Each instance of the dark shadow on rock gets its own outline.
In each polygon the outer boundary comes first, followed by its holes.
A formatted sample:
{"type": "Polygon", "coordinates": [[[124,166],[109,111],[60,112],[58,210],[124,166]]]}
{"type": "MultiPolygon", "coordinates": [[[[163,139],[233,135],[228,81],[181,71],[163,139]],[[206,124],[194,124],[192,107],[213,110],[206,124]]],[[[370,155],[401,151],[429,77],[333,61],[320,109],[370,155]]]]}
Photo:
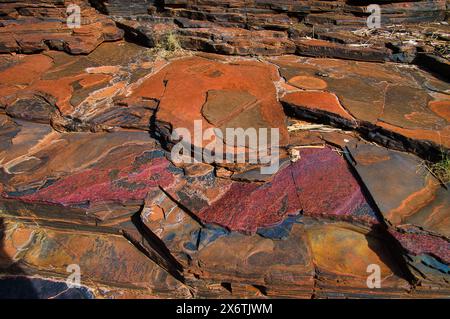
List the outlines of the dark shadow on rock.
{"type": "Polygon", "coordinates": [[[5,247],[6,237],[6,227],[4,219],[0,217],[0,299],[93,299],[95,295],[86,287],[68,287],[67,283],[63,280],[58,281],[33,277],[22,268],[19,263],[15,261],[8,255],[5,247]]]}
{"type": "Polygon", "coordinates": [[[426,72],[430,73],[437,78],[443,81],[448,82],[450,81],[450,67],[444,58],[431,54],[419,53],[414,60],[412,64],[416,65],[422,70],[426,72]]]}
{"type": "Polygon", "coordinates": [[[403,255],[402,248],[396,239],[391,234],[388,230],[389,226],[386,222],[382,213],[363,180],[356,170],[352,163],[352,158],[349,153],[344,153],[346,158],[348,167],[353,176],[358,183],[365,199],[375,213],[379,224],[373,226],[370,232],[366,236],[369,247],[377,254],[381,261],[388,266],[395,275],[406,280],[413,286],[417,281],[409,269],[403,255]]]}
{"type": "Polygon", "coordinates": [[[411,284],[415,284],[415,279],[406,265],[400,245],[390,233],[383,227],[374,227],[366,236],[369,248],[374,252],[375,252],[380,259],[396,276],[406,280],[411,284]]]}

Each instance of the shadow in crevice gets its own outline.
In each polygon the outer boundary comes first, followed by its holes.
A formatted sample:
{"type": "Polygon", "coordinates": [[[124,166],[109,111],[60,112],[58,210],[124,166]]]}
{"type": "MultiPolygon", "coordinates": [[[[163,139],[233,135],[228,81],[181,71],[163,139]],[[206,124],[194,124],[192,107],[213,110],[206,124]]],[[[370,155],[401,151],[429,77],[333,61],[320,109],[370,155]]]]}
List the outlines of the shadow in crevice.
{"type": "Polygon", "coordinates": [[[6,225],[3,218],[0,217],[0,299],[38,299],[39,296],[31,279],[27,278],[25,272],[10,256],[6,250],[6,225]]]}
{"type": "Polygon", "coordinates": [[[369,247],[392,272],[395,275],[406,280],[410,285],[414,286],[417,281],[416,279],[409,269],[403,255],[402,247],[389,231],[389,226],[386,222],[383,215],[368,188],[354,166],[353,167],[354,160],[349,151],[345,150],[344,157],[347,161],[347,165],[351,173],[359,185],[363,195],[366,201],[375,214],[379,224],[374,225],[366,236],[369,247]]]}
{"type": "Polygon", "coordinates": [[[393,236],[389,233],[385,227],[374,227],[366,236],[369,247],[387,267],[391,270],[394,275],[407,281],[412,285],[415,285],[416,281],[415,277],[411,273],[407,266],[405,261],[402,256],[402,252],[400,246],[393,236]]]}
{"type": "Polygon", "coordinates": [[[439,61],[439,58],[433,58],[426,54],[421,54],[419,53],[416,57],[412,63],[413,64],[423,71],[431,74],[438,79],[445,82],[450,82],[450,77],[449,73],[450,67],[445,63],[445,59],[442,58],[442,62],[439,61]]]}
{"type": "MultiPolygon", "coordinates": [[[[163,268],[167,270],[172,276],[184,284],[184,278],[182,274],[183,270],[182,266],[175,258],[170,251],[161,240],[154,234],[145,227],[140,218],[140,212],[132,216],[132,222],[142,237],[143,240],[149,245],[151,252],[147,249],[136,243],[134,243],[137,248],[141,250],[148,257],[163,268]]],[[[129,240],[131,241],[128,236],[124,236],[129,240]]]]}

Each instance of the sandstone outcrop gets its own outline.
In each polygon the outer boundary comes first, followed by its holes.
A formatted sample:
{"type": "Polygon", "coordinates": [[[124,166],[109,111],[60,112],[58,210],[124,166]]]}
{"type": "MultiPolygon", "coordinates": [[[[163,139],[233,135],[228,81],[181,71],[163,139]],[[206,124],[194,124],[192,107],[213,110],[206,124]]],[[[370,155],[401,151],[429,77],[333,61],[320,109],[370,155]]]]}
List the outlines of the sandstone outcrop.
{"type": "Polygon", "coordinates": [[[322,122],[358,130],[372,140],[390,147],[415,152],[423,157],[431,157],[439,153],[442,147],[449,148],[449,133],[448,118],[433,105],[448,105],[448,85],[445,81],[414,68],[402,69],[395,65],[383,65],[361,62],[348,62],[330,59],[306,59],[294,57],[285,57],[274,61],[280,68],[280,73],[288,83],[301,88],[295,92],[287,93],[281,100],[288,112],[292,115],[302,116],[322,122]],[[302,85],[302,78],[310,87],[302,85]]]}
{"type": "MultiPolygon", "coordinates": [[[[95,7],[102,12],[109,15],[131,36],[146,45],[152,46],[161,41],[160,33],[162,28],[171,33],[176,34],[182,47],[188,49],[235,55],[278,55],[295,53],[301,55],[350,59],[369,61],[396,61],[410,63],[419,63],[431,67],[435,64],[441,65],[446,63],[435,59],[445,54],[444,58],[448,63],[448,54],[445,43],[449,30],[445,20],[448,19],[446,1],[442,0],[426,1],[394,1],[387,3],[383,1],[370,2],[379,6],[381,14],[379,29],[369,29],[367,24],[372,13],[367,7],[367,3],[360,1],[298,1],[294,0],[278,1],[231,1],[227,0],[215,1],[135,1],[130,6],[127,1],[113,0],[97,0],[92,2],[95,7]]],[[[439,72],[439,67],[433,67],[439,72]]]]}
{"type": "Polygon", "coordinates": [[[123,31],[117,28],[114,22],[109,18],[99,14],[84,0],[74,1],[0,1],[0,53],[16,52],[21,53],[34,53],[46,50],[63,50],[72,54],[86,54],[91,52],[101,43],[107,41],[115,41],[121,39],[123,35],[123,31]],[[68,26],[67,21],[71,13],[66,11],[69,5],[78,5],[80,9],[80,28],[72,28],[68,26]]]}
{"type": "Polygon", "coordinates": [[[450,197],[448,180],[433,169],[437,162],[442,166],[450,154],[450,86],[447,79],[411,63],[418,57],[440,60],[435,69],[448,62],[440,46],[446,44],[445,1],[379,2],[385,13],[383,24],[423,23],[404,33],[400,30],[388,38],[387,28],[365,33],[363,5],[358,1],[209,1],[98,0],[80,3],[85,20],[81,31],[65,29],[65,1],[40,1],[36,4],[0,0],[0,166],[0,298],[448,298],[450,294],[450,197]],[[236,144],[217,132],[229,129],[279,130],[279,141],[270,135],[270,152],[279,151],[279,169],[263,175],[267,162],[249,160],[258,148],[242,140],[236,144]],[[208,151],[212,139],[232,157],[230,162],[197,157],[208,151]],[[162,54],[159,41],[174,33],[184,49],[162,54]],[[80,267],[81,287],[69,287],[66,281],[70,267],[80,267]],[[374,264],[380,271],[380,288],[374,288],[366,281],[374,264]],[[418,38],[416,44],[400,43],[419,30],[433,30],[437,33],[418,38]],[[183,138],[185,163],[175,161],[172,152],[183,138]],[[196,140],[196,125],[213,130],[214,134],[196,140]],[[353,45],[372,36],[373,46],[353,45]],[[425,51],[431,37],[437,41],[425,51]]]}
{"type": "Polygon", "coordinates": [[[68,16],[66,9],[68,2],[48,1],[31,4],[24,1],[0,1],[0,52],[14,52],[31,53],[46,50],[64,50],[73,54],[85,54],[90,52],[102,42],[120,40],[124,30],[126,37],[149,47],[164,45],[168,35],[174,35],[180,46],[186,49],[204,51],[230,55],[273,55],[294,54],[318,57],[327,57],[379,62],[390,61],[420,64],[446,76],[448,69],[448,51],[446,43],[449,34],[447,5],[445,0],[421,1],[373,1],[381,10],[380,26],[376,29],[369,29],[367,24],[372,13],[367,7],[367,3],[359,1],[322,1],[306,0],[266,1],[170,1],[139,0],[130,2],[121,0],[79,0],[70,3],[81,7],[81,28],[69,29],[66,23],[68,16]]]}

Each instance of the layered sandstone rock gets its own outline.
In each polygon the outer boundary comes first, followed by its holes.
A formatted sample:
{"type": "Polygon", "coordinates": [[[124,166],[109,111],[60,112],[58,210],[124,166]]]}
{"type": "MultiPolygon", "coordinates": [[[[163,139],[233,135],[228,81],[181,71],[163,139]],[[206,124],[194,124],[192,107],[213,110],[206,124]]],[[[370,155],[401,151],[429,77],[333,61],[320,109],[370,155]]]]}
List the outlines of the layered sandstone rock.
{"type": "MultiPolygon", "coordinates": [[[[263,61],[203,54],[169,60],[154,59],[153,51],[125,42],[102,44],[88,56],[70,56],[60,51],[34,55],[1,55],[0,162],[1,286],[25,290],[34,297],[131,298],[279,297],[298,298],[390,297],[403,298],[448,296],[449,241],[448,236],[448,191],[426,170],[417,171],[421,158],[367,143],[359,135],[387,146],[420,154],[448,148],[446,105],[449,84],[417,69],[381,64],[325,59],[306,59],[291,56],[263,61]],[[192,131],[195,119],[208,128],[277,128],[281,131],[280,170],[268,175],[261,174],[261,163],[174,163],[169,151],[176,142],[171,134],[180,126],[192,131]],[[73,291],[64,286],[68,264],[80,266],[83,286],[73,291]],[[381,289],[371,289],[367,283],[367,266],[379,265],[381,273],[381,289]],[[322,122],[310,123],[286,118],[281,105],[298,117],[322,122]],[[348,133],[323,123],[354,129],[348,133]],[[367,96],[376,102],[368,106],[367,96]]],[[[247,153],[251,148],[241,144],[238,149],[247,153]]],[[[194,141],[192,146],[207,147],[194,141]]]]}
{"type": "Polygon", "coordinates": [[[115,26],[115,23],[108,18],[99,14],[84,0],[76,1],[38,1],[34,2],[20,1],[0,1],[0,53],[14,52],[25,53],[34,53],[50,49],[55,50],[63,50],[72,54],[84,54],[92,52],[100,43],[107,41],[115,41],[122,38],[123,32],[115,26]],[[69,5],[77,5],[80,9],[80,17],[81,27],[72,29],[67,23],[71,11],[67,12],[69,5]]]}
{"type": "Polygon", "coordinates": [[[383,61],[412,62],[427,66],[439,72],[449,61],[445,43],[449,33],[448,24],[439,24],[446,19],[446,4],[445,0],[377,2],[381,10],[381,28],[369,30],[367,23],[370,13],[365,2],[355,1],[299,1],[293,0],[281,1],[165,1],[143,0],[136,1],[104,0],[87,1],[80,0],[75,3],[81,7],[82,28],[70,29],[66,23],[68,2],[43,1],[33,4],[17,1],[0,2],[1,21],[0,38],[0,52],[19,52],[28,53],[51,49],[64,50],[73,54],[89,53],[102,42],[120,39],[123,34],[105,14],[112,18],[128,37],[150,47],[159,46],[166,41],[166,34],[175,34],[179,43],[184,49],[205,51],[233,55],[270,55],[295,54],[319,57],[327,57],[373,61],[383,61]]]}
{"type": "Polygon", "coordinates": [[[360,62],[350,62],[328,59],[305,59],[293,57],[287,57],[274,60],[281,68],[280,73],[288,82],[301,89],[288,93],[281,99],[289,114],[310,118],[318,121],[356,129],[371,139],[393,148],[412,151],[424,157],[433,157],[433,150],[437,155],[442,147],[449,148],[449,122],[443,113],[435,112],[433,105],[448,105],[448,83],[438,78],[414,68],[398,68],[394,65],[382,65],[360,62]],[[308,83],[306,87],[302,82],[308,83]]]}
{"type": "MultiPolygon", "coordinates": [[[[393,298],[448,297],[450,293],[449,185],[427,167],[427,163],[444,159],[450,148],[449,82],[415,66],[389,62],[411,62],[419,54],[437,69],[446,64],[445,53],[437,53],[449,26],[426,24],[388,36],[389,28],[374,31],[360,30],[367,15],[359,1],[133,1],[90,1],[103,15],[79,1],[85,17],[81,34],[64,27],[66,2],[44,1],[34,4],[11,1],[0,1],[0,43],[9,43],[14,24],[14,39],[0,56],[0,288],[0,297],[65,298],[393,298]],[[265,162],[249,160],[256,148],[242,140],[236,144],[220,133],[194,140],[196,123],[205,129],[279,129],[279,141],[269,147],[279,150],[279,169],[264,175],[265,162]],[[172,33],[184,48],[225,54],[173,52],[173,58],[162,58],[157,50],[119,40],[121,35],[106,14],[128,33],[126,38],[152,48],[172,33]],[[210,148],[211,139],[235,156],[228,162],[197,157],[210,148]],[[188,164],[175,161],[170,151],[189,133],[193,139],[184,142],[188,164]],[[81,287],[71,289],[65,281],[73,265],[81,270],[81,287]],[[373,265],[379,267],[381,288],[372,288],[367,280],[373,265]],[[251,56],[288,54],[315,56],[310,58],[291,55],[267,58],[251,56]],[[416,30],[436,33],[417,38],[416,30]],[[430,38],[439,39],[438,44],[427,48],[430,38]],[[370,37],[375,39],[368,45],[360,45],[370,37]]],[[[383,23],[426,22],[443,20],[443,1],[380,2],[385,13],[383,23]]]]}
{"type": "Polygon", "coordinates": [[[444,55],[448,58],[445,48],[445,42],[438,38],[448,35],[448,24],[435,23],[446,19],[446,4],[445,0],[425,1],[396,1],[388,3],[383,1],[371,2],[379,6],[381,13],[379,29],[368,30],[368,21],[372,21],[366,2],[358,1],[233,1],[226,0],[218,1],[134,1],[130,6],[127,1],[111,0],[97,0],[92,3],[100,11],[113,17],[125,31],[147,45],[152,46],[160,40],[158,34],[163,24],[172,33],[177,34],[181,45],[186,49],[197,50],[236,55],[277,55],[295,53],[302,55],[321,57],[331,57],[371,61],[390,61],[411,62],[415,60],[428,65],[432,64],[422,54],[444,55]],[[404,28],[404,24],[409,24],[408,28],[404,28]],[[429,23],[424,25],[418,23],[429,23]]]}

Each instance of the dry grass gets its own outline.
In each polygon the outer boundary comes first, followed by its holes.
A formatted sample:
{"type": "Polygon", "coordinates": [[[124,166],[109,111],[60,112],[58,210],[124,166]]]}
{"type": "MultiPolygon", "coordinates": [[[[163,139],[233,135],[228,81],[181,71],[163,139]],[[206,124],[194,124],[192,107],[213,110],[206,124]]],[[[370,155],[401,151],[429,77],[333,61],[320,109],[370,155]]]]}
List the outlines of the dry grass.
{"type": "Polygon", "coordinates": [[[430,164],[429,167],[430,169],[436,177],[440,179],[440,180],[443,184],[447,184],[450,183],[450,156],[447,152],[442,152],[441,155],[441,160],[438,162],[430,164]]]}
{"type": "Polygon", "coordinates": [[[170,32],[160,37],[154,48],[150,49],[152,54],[160,58],[166,59],[183,54],[184,50],[181,45],[177,35],[172,32],[170,32]]]}

